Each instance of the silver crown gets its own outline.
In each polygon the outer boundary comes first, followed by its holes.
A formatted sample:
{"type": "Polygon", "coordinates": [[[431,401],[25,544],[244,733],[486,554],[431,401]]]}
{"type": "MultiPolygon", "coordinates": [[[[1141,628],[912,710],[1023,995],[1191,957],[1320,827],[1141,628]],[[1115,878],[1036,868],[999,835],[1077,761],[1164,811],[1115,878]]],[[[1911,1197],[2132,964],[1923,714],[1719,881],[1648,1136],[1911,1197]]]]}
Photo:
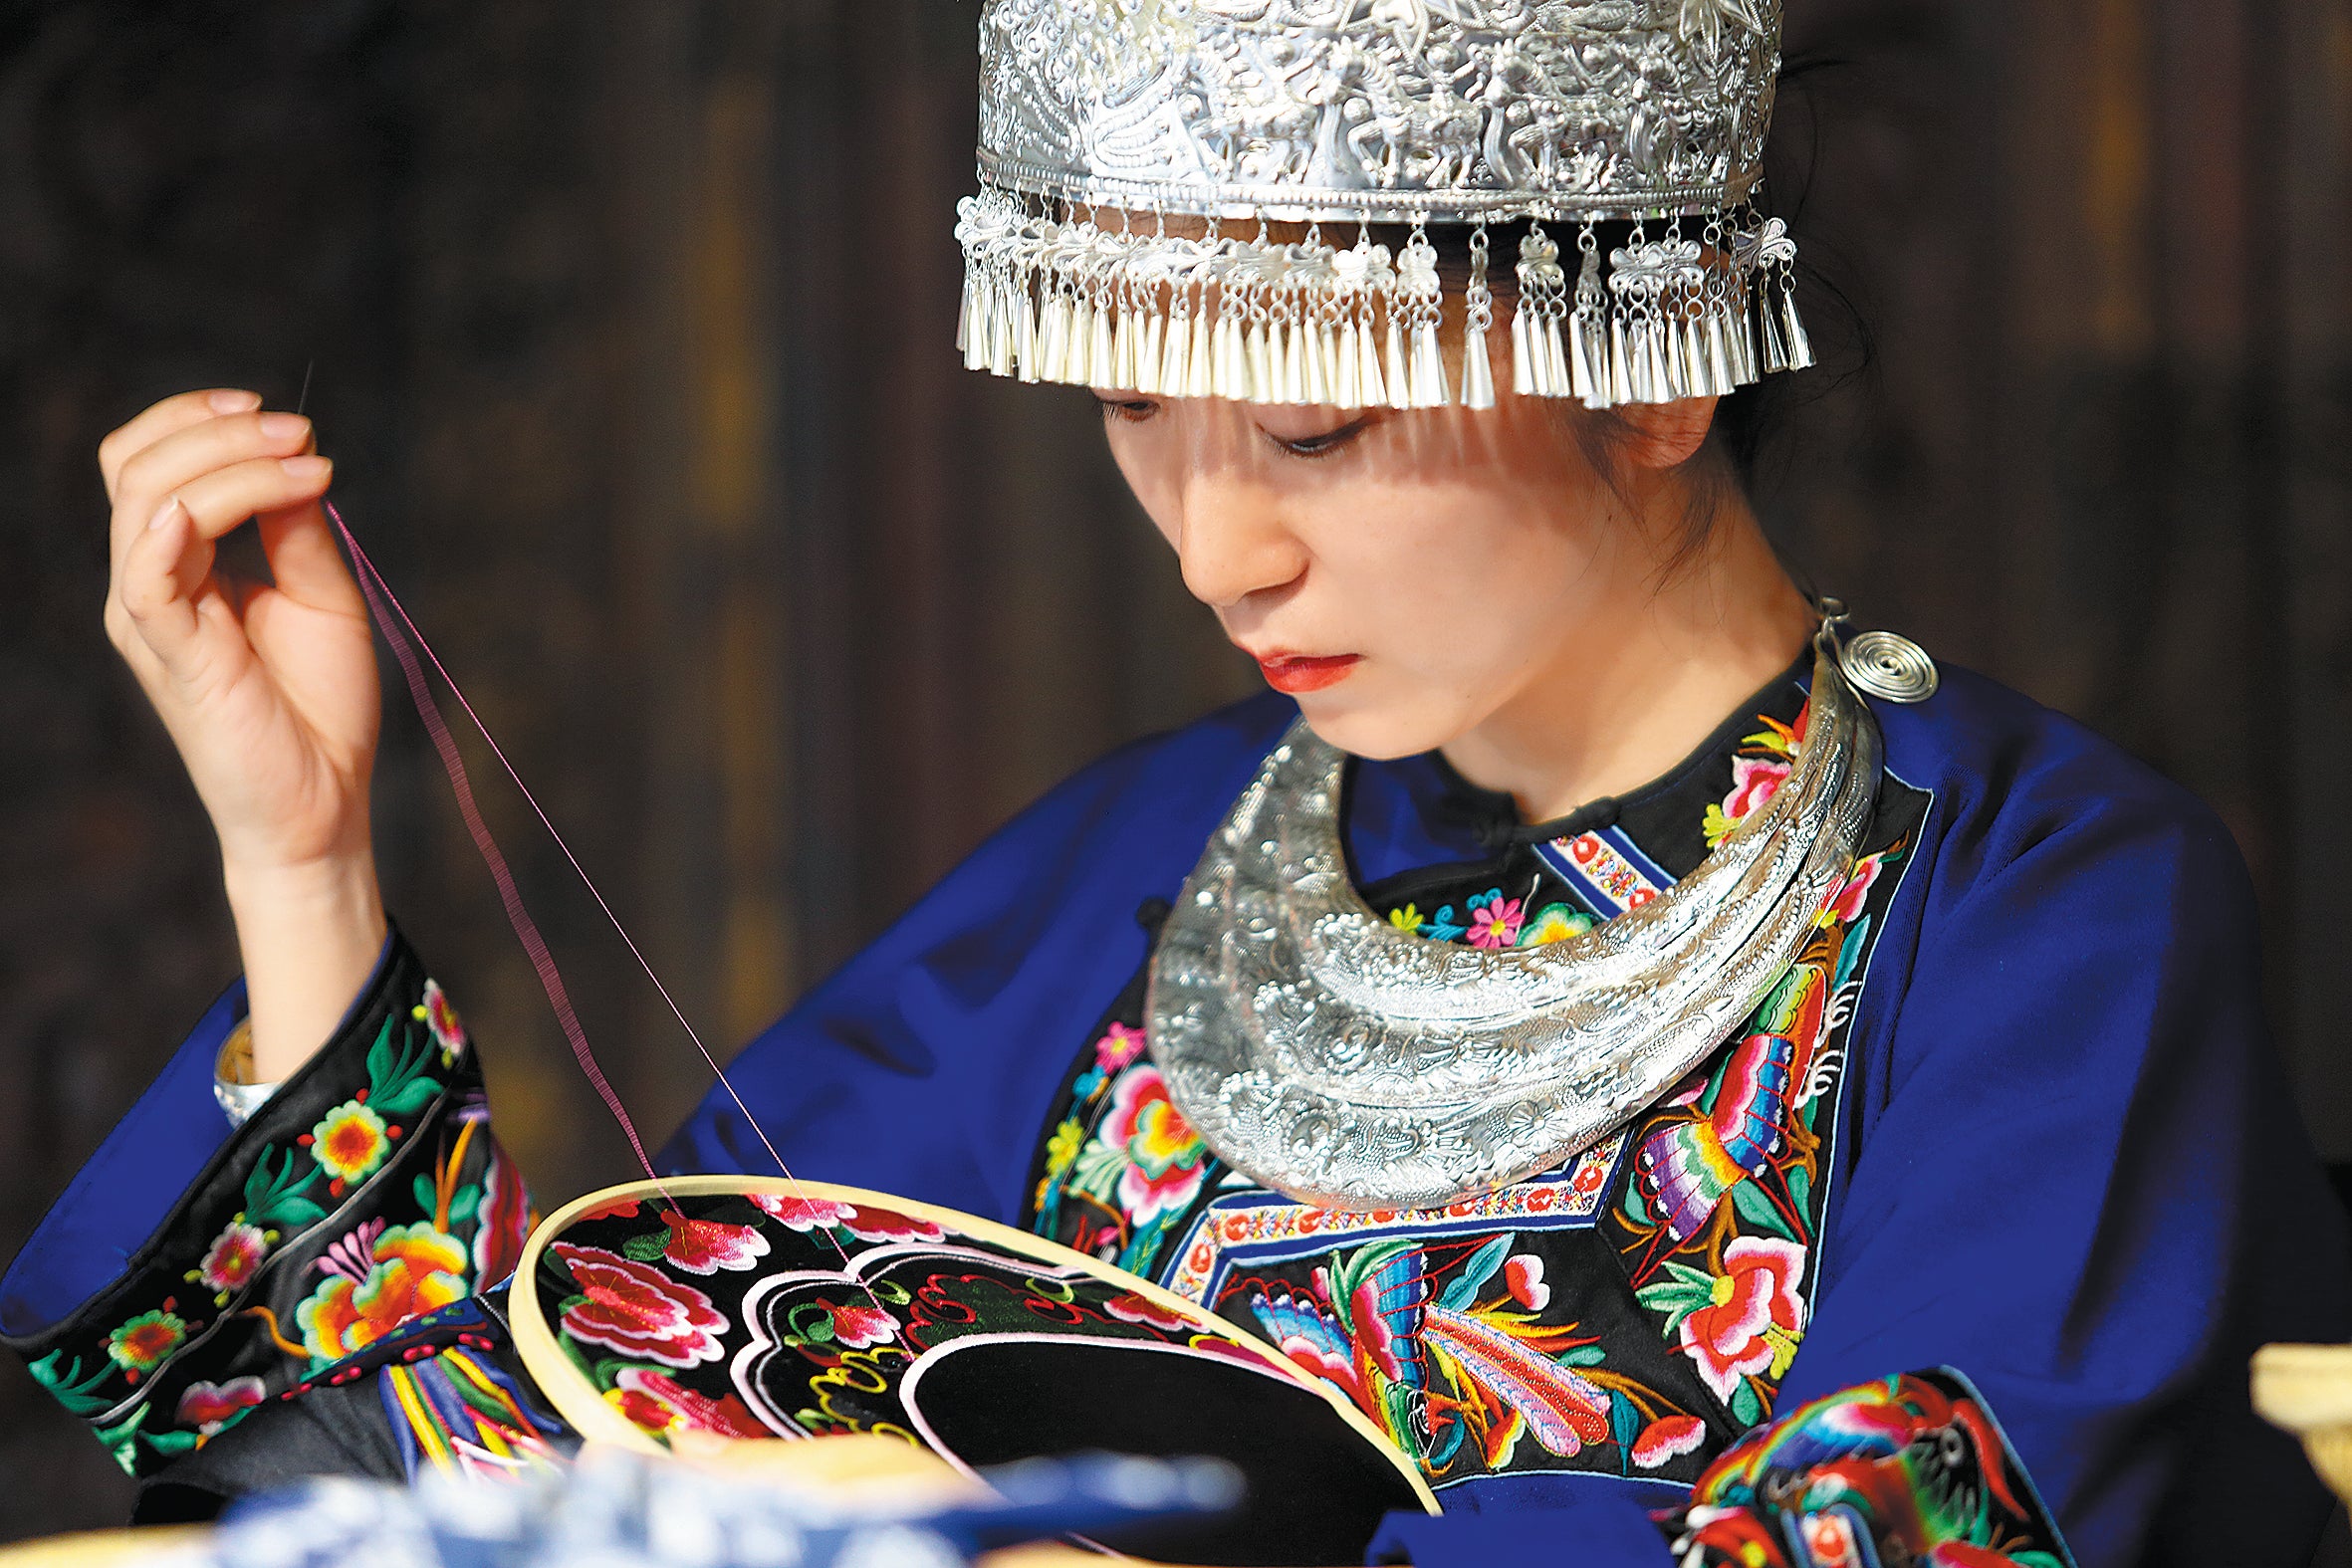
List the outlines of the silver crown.
{"type": "Polygon", "coordinates": [[[1720,393],[1812,358],[1790,298],[1793,245],[1745,209],[1759,183],[1779,56],[1781,0],[988,0],[981,37],[981,193],[962,208],[968,281],[961,346],[975,369],[1158,393],[1413,407],[1456,400],[1437,342],[1445,306],[1428,223],[1475,224],[1459,400],[1476,408],[1494,401],[1483,329],[1495,320],[1484,224],[1534,219],[1520,249],[1512,381],[1522,393],[1578,397],[1595,406],[1720,393]],[[1645,224],[1603,266],[1591,225],[1606,219],[1645,224]],[[1371,244],[1365,224],[1412,224],[1412,240],[1396,250],[1371,244]],[[1579,225],[1577,277],[1543,223],[1579,225]],[[1312,225],[1302,238],[1274,241],[1269,223],[1312,225]],[[1352,248],[1324,240],[1324,224],[1357,229],[1352,248]]]}

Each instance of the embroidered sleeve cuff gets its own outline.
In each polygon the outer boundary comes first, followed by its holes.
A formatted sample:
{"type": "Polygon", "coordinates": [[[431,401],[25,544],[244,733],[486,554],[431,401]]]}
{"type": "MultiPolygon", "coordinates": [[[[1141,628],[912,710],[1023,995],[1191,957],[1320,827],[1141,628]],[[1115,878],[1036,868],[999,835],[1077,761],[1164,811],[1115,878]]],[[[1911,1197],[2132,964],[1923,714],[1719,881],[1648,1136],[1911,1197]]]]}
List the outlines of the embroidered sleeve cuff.
{"type": "MultiPolygon", "coordinates": [[[[113,1268],[59,1314],[10,1323],[0,1342],[24,1355],[40,1383],[97,1432],[133,1473],[149,1473],[312,1371],[508,1271],[531,1220],[527,1194],[491,1136],[474,1054],[446,999],[395,931],[378,972],[334,1038],[213,1153],[128,1253],[95,1254],[74,1222],[115,1188],[152,1188],[179,1175],[146,1160],[127,1120],[41,1229],[10,1280],[54,1256],[91,1275],[113,1268]]],[[[204,1098],[225,1026],[200,1056],[182,1051],[183,1102],[220,1128],[204,1098]]]]}
{"type": "Polygon", "coordinates": [[[1746,1435],[1708,1467],[1685,1506],[1656,1516],[1685,1568],[1802,1568],[1813,1563],[2001,1562],[2028,1568],[2072,1568],[2073,1559],[2009,1441],[1973,1385],[1951,1367],[1881,1379],[1823,1397],[1746,1435]]]}

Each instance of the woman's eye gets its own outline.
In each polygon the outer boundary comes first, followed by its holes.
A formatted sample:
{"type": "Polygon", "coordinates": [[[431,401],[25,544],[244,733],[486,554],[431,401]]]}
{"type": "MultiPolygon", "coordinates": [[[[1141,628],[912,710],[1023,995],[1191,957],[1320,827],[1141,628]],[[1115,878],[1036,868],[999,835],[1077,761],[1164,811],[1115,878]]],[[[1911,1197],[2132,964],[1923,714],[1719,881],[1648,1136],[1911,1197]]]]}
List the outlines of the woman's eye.
{"type": "Polygon", "coordinates": [[[1150,417],[1157,410],[1157,404],[1147,399],[1126,399],[1096,398],[1105,417],[1134,422],[1150,417]]]}
{"type": "Polygon", "coordinates": [[[1287,436],[1269,430],[1268,435],[1287,452],[1299,457],[1315,457],[1329,454],[1363,431],[1370,422],[1368,413],[1335,429],[1301,436],[1287,436]]]}

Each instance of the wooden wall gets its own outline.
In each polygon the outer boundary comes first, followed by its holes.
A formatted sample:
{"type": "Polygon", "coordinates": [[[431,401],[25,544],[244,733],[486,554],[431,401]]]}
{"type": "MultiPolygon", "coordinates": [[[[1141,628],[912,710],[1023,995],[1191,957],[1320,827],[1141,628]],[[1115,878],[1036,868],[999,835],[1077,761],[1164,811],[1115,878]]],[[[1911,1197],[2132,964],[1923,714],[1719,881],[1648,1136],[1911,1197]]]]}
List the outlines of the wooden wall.
{"type": "MultiPolygon", "coordinates": [[[[104,522],[90,453],[106,428],[164,390],[230,380],[291,400],[304,372],[351,518],[706,1034],[728,1049],[848,953],[992,826],[1085,757],[1246,690],[1246,678],[1121,492],[1082,393],[999,385],[955,366],[952,202],[969,186],[974,6],[937,0],[274,0],[236,4],[20,0],[0,18],[0,1250],[12,1249],[234,967],[201,813],[99,631],[104,522]]],[[[2262,893],[2276,1015],[2317,1134],[2352,1158],[2352,1087],[2339,995],[2352,836],[2352,12],[2322,0],[1793,0],[1791,55],[1826,60],[1789,93],[1782,191],[1806,191],[1799,233],[1876,328],[1873,367],[1816,381],[1763,497],[1794,560],[1867,615],[2074,712],[2209,796],[2239,834],[2262,893]]],[[[626,1152],[576,1075],[411,719],[391,696],[380,824],[392,901],[489,1045],[502,1128],[549,1196],[624,1173],[626,1152]]],[[[488,808],[621,1090],[654,1132],[694,1101],[708,1075],[511,792],[482,779],[488,808]]],[[[121,1480],[10,1364],[0,1371],[0,1538],[107,1520],[125,1506],[121,1480]]]]}

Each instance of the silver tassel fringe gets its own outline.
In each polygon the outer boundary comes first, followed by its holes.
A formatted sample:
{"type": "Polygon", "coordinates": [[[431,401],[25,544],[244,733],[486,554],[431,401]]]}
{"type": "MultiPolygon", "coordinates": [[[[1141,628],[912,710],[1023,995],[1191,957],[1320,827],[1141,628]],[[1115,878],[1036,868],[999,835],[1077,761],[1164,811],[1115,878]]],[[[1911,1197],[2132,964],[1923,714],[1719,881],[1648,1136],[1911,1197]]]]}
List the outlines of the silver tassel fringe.
{"type": "MultiPolygon", "coordinates": [[[[1293,244],[1211,233],[1191,239],[1040,215],[1011,193],[989,188],[961,203],[957,233],[967,259],[955,340],[966,367],[1021,379],[1093,385],[1151,395],[1382,408],[1495,407],[1498,377],[1487,339],[1496,312],[1486,228],[1472,232],[1470,277],[1463,302],[1458,401],[1440,336],[1448,316],[1437,252],[1421,222],[1399,252],[1372,243],[1366,226],[1347,249],[1328,245],[1316,227],[1293,244]]],[[[1577,399],[1594,408],[1727,394],[1777,370],[1807,368],[1816,356],[1794,299],[1794,245],[1781,221],[1724,217],[1707,221],[1702,239],[1688,239],[1678,219],[1656,240],[1639,229],[1603,263],[1590,221],[1577,230],[1580,264],[1571,290],[1559,243],[1534,223],[1521,242],[1509,331],[1511,387],[1519,395],[1577,399]]]]}

